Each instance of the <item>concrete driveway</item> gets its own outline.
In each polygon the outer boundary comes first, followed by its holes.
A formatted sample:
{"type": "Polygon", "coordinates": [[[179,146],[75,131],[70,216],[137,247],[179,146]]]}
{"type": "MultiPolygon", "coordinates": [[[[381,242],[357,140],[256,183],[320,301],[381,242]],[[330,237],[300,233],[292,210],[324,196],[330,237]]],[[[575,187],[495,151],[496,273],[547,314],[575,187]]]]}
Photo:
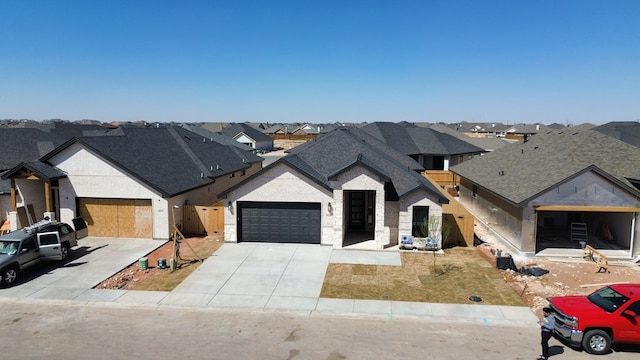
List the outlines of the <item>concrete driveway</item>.
{"type": "Polygon", "coordinates": [[[88,238],[82,240],[67,262],[50,265],[21,278],[14,286],[0,290],[0,298],[18,300],[25,299],[68,300],[87,304],[96,303],[110,303],[128,306],[163,306],[181,308],[215,309],[298,313],[303,315],[360,316],[382,319],[403,318],[418,320],[458,321],[485,324],[507,324],[519,326],[534,326],[537,319],[532,311],[526,307],[461,304],[438,304],[410,302],[319,298],[327,267],[330,262],[343,263],[400,266],[400,254],[396,251],[382,251],[335,249],[331,247],[305,244],[226,243],[171,292],[92,289],[97,284],[146,255],[164,243],[159,240],[88,238]]]}
{"type": "Polygon", "coordinates": [[[145,239],[131,239],[87,237],[78,241],[78,246],[73,248],[68,258],[61,262],[52,262],[25,274],[20,274],[16,283],[10,287],[0,289],[0,297],[69,300],[85,300],[91,298],[92,287],[131,264],[165,243],[164,241],[145,239]]]}

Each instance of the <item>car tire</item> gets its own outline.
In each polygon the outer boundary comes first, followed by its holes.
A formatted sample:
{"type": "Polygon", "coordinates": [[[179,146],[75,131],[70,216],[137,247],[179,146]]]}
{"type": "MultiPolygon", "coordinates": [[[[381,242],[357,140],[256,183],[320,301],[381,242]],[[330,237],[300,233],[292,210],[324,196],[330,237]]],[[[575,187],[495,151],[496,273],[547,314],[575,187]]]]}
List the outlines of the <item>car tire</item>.
{"type": "Polygon", "coordinates": [[[602,355],[608,353],[610,349],[612,343],[611,338],[608,333],[602,330],[597,330],[593,330],[587,331],[583,338],[582,343],[584,350],[588,353],[598,355],[602,355]]]}
{"type": "Polygon", "coordinates": [[[6,285],[10,285],[14,283],[16,280],[18,276],[18,270],[17,268],[12,266],[12,267],[7,268],[2,271],[2,283],[6,285]]]}
{"type": "Polygon", "coordinates": [[[62,244],[61,251],[62,260],[64,260],[68,257],[70,248],[69,245],[70,244],[64,243],[66,244],[62,244]]]}

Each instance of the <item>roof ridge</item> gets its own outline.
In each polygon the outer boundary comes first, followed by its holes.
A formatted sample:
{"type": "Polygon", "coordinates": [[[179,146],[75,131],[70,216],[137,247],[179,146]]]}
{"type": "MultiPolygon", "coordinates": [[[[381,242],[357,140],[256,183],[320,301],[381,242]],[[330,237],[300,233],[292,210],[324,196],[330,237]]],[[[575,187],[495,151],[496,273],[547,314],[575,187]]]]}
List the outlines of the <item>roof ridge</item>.
{"type": "Polygon", "coordinates": [[[203,174],[205,173],[211,175],[211,173],[203,163],[200,159],[187,144],[182,137],[176,130],[173,126],[167,128],[170,135],[175,139],[177,143],[180,147],[187,155],[197,166],[203,174]]]}

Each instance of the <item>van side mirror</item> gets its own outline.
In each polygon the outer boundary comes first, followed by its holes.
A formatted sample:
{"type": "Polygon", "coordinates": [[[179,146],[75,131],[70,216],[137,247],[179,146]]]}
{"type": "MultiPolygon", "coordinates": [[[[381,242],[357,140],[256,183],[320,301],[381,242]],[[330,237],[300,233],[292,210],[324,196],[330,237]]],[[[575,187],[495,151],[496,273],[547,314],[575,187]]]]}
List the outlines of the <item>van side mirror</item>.
{"type": "Polygon", "coordinates": [[[627,309],[622,312],[622,315],[628,317],[633,317],[633,318],[637,317],[637,313],[631,310],[627,309]]]}

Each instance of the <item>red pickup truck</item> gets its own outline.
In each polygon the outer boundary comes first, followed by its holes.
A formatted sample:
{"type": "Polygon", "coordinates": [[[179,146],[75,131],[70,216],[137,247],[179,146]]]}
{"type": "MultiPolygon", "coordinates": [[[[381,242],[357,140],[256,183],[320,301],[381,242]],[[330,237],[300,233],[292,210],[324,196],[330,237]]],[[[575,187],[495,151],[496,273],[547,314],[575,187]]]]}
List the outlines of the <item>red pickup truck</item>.
{"type": "Polygon", "coordinates": [[[551,309],[555,312],[555,333],[570,345],[576,347],[582,347],[586,352],[598,355],[608,353],[612,343],[623,343],[640,344],[640,284],[614,284],[599,289],[587,296],[563,296],[553,297],[549,299],[551,309]]]}

